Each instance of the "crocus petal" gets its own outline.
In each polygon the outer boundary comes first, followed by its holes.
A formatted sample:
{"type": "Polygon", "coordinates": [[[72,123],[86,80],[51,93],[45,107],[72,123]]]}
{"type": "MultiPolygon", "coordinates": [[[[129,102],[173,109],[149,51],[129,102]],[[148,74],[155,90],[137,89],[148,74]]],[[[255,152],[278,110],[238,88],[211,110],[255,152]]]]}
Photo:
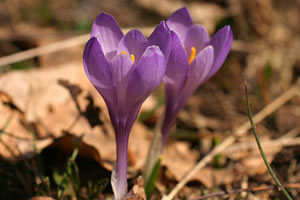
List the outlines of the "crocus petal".
{"type": "Polygon", "coordinates": [[[174,123],[175,123],[176,117],[178,113],[183,107],[188,99],[197,88],[201,84],[208,73],[210,68],[213,63],[214,58],[213,54],[213,50],[212,46],[208,46],[201,51],[196,57],[189,67],[191,68],[188,73],[188,77],[185,83],[184,88],[179,91],[174,95],[174,99],[172,103],[172,99],[168,100],[169,90],[168,92],[165,84],[166,92],[166,105],[165,116],[162,128],[162,144],[165,145],[169,134],[174,123]]]}
{"type": "Polygon", "coordinates": [[[93,84],[99,86],[97,87],[103,88],[110,87],[112,84],[112,77],[109,65],[104,55],[100,45],[98,41],[95,37],[92,37],[88,42],[84,50],[83,59],[84,67],[86,74],[88,78],[93,84]]]}
{"type": "Polygon", "coordinates": [[[171,47],[171,51],[167,65],[167,68],[166,73],[164,79],[166,102],[166,104],[168,112],[171,112],[171,108],[168,107],[170,106],[176,106],[175,104],[177,97],[177,96],[180,92],[186,81],[189,69],[188,60],[186,53],[183,47],[179,38],[176,33],[172,31],[171,34],[172,42],[171,47]]]}
{"type": "Polygon", "coordinates": [[[101,45],[103,51],[105,55],[106,56],[110,59],[114,57],[116,53],[116,52],[119,42],[123,36],[123,34],[120,28],[115,20],[112,16],[105,13],[100,13],[97,17],[93,25],[91,33],[91,37],[97,37],[101,45]]]}
{"type": "Polygon", "coordinates": [[[184,43],[187,53],[189,56],[191,52],[191,48],[194,47],[196,50],[196,52],[200,52],[203,48],[209,44],[209,36],[207,30],[202,26],[198,24],[195,24],[190,27],[187,32],[184,43]]]}
{"type": "Polygon", "coordinates": [[[222,65],[226,58],[231,48],[233,39],[233,34],[231,29],[230,26],[226,26],[220,30],[215,34],[211,40],[210,44],[212,45],[214,49],[214,53],[215,59],[214,63],[211,69],[207,78],[209,78],[215,74],[219,69],[222,65]]]}
{"type": "Polygon", "coordinates": [[[209,45],[200,52],[196,57],[192,63],[191,63],[187,81],[183,91],[182,94],[185,104],[186,99],[193,94],[196,89],[198,88],[201,83],[203,83],[207,76],[214,61],[214,51],[213,46],[209,45]]]}
{"type": "Polygon", "coordinates": [[[169,28],[177,33],[182,41],[184,41],[186,33],[188,29],[193,23],[189,13],[186,7],[182,7],[184,8],[179,9],[172,14],[166,22],[169,28]]]}
{"type": "Polygon", "coordinates": [[[113,86],[113,79],[109,63],[108,62],[105,57],[100,45],[98,41],[95,37],[92,37],[88,42],[85,47],[84,51],[83,58],[84,69],[87,76],[90,81],[101,95],[104,99],[109,108],[111,108],[110,111],[114,108],[113,105],[116,104],[116,97],[115,90],[113,86]]]}
{"type": "Polygon", "coordinates": [[[158,45],[165,56],[167,60],[168,58],[170,53],[171,37],[170,31],[165,22],[163,20],[155,29],[148,39],[149,43],[149,45],[158,45]]]}
{"type": "Polygon", "coordinates": [[[134,64],[129,55],[123,54],[118,54],[111,62],[111,69],[112,75],[114,82],[113,84],[116,89],[117,96],[119,109],[123,109],[123,107],[126,107],[125,103],[126,93],[128,82],[128,78],[134,64]]]}
{"type": "Polygon", "coordinates": [[[148,45],[148,41],[145,37],[139,30],[134,29],[130,31],[121,39],[121,40],[118,47],[118,54],[119,54],[124,51],[127,53],[132,54],[135,56],[135,60],[137,63],[148,45]]]}
{"type": "Polygon", "coordinates": [[[153,90],[157,88],[161,82],[166,70],[165,58],[158,46],[149,46],[146,50],[136,67],[129,77],[129,82],[127,92],[127,105],[130,109],[140,105],[150,94],[153,90]]]}

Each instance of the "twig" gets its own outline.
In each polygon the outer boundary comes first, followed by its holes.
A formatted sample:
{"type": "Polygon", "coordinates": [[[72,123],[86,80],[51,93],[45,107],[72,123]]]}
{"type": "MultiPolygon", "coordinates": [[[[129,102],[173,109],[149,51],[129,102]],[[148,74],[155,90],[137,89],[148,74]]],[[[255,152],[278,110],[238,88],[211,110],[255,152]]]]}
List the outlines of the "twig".
{"type": "MultiPolygon", "coordinates": [[[[209,162],[214,158],[214,156],[220,153],[230,146],[230,145],[234,143],[237,137],[240,136],[244,135],[251,127],[250,122],[245,122],[241,127],[234,131],[234,134],[225,139],[224,141],[215,148],[201,160],[187,173],[173,189],[168,195],[163,197],[163,200],[169,200],[173,199],[178,192],[184,187],[186,183],[192,179],[197,173],[200,169],[201,169],[209,162]]],[[[271,103],[268,105],[257,114],[254,116],[253,120],[256,124],[257,123],[261,121],[280,107],[295,96],[295,95],[299,94],[299,79],[298,82],[271,103]]]]}
{"type": "Polygon", "coordinates": [[[0,58],[0,65],[1,67],[12,64],[17,62],[35,57],[42,55],[51,53],[69,48],[76,46],[82,45],[83,44],[88,40],[89,34],[79,36],[75,37],[62,41],[57,42],[47,45],[35,48],[34,48],[24,51],[0,58]]]}
{"type": "MultiPolygon", "coordinates": [[[[242,189],[236,189],[228,191],[220,191],[216,192],[201,196],[202,197],[195,198],[192,200],[201,200],[215,197],[229,195],[245,192],[257,192],[271,190],[277,189],[277,185],[268,185],[270,186],[265,186],[257,187],[242,189]]],[[[284,187],[291,189],[300,189],[300,183],[296,183],[292,184],[284,184],[284,187]]]]}
{"type": "MultiPolygon", "coordinates": [[[[288,137],[285,136],[290,133],[297,133],[300,131],[296,128],[289,132],[284,135],[278,139],[269,141],[266,141],[262,142],[262,143],[265,148],[276,147],[287,146],[300,145],[300,137],[295,137],[294,134],[292,136],[288,137]]],[[[231,153],[236,152],[238,151],[252,149],[257,147],[257,144],[254,142],[248,143],[250,142],[242,142],[237,144],[236,144],[226,149],[224,153],[228,155],[233,154],[231,153]]]]}
{"type": "Polygon", "coordinates": [[[0,138],[2,134],[6,132],[6,130],[8,127],[12,119],[11,116],[6,122],[3,127],[4,128],[0,128],[0,138]]]}
{"type": "MultiPolygon", "coordinates": [[[[61,41],[56,42],[51,44],[31,49],[17,53],[7,56],[1,57],[0,60],[0,67],[1,67],[15,63],[20,61],[47,54],[59,51],[73,47],[82,45],[86,43],[90,36],[90,34],[86,34],[78,36],[72,38],[61,41]]],[[[143,27],[145,28],[140,28],[146,35],[151,33],[152,29],[152,27],[143,27]]],[[[127,28],[122,31],[126,32],[130,29],[127,28]]]]}
{"type": "MultiPolygon", "coordinates": [[[[279,108],[284,104],[291,99],[296,95],[300,95],[299,90],[300,79],[298,79],[298,81],[288,90],[276,99],[253,117],[253,122],[256,123],[260,122],[261,121],[272,113],[279,108]]],[[[246,133],[251,127],[251,125],[249,121],[245,123],[242,126],[236,130],[235,133],[238,136],[240,136],[246,133]]]]}
{"type": "MultiPolygon", "coordinates": [[[[8,65],[28,59],[55,52],[67,49],[73,47],[82,45],[86,43],[89,38],[90,34],[85,34],[78,36],[74,37],[61,41],[55,42],[51,44],[34,48],[24,51],[12,54],[13,55],[3,56],[5,57],[0,57],[0,68],[8,65]]],[[[232,49],[238,51],[245,51],[245,46],[249,47],[249,44],[245,43],[241,41],[233,41],[232,49]]],[[[146,36],[150,35],[154,28],[155,27],[141,27],[143,28],[139,28],[146,36]]],[[[128,31],[132,28],[124,28],[126,29],[122,29],[124,33],[128,31]]]]}
{"type": "Polygon", "coordinates": [[[245,85],[246,100],[248,115],[251,125],[252,130],[256,140],[260,153],[267,168],[270,174],[277,185],[278,186],[278,190],[281,191],[288,200],[292,200],[292,198],[281,183],[280,182],[273,170],[268,162],[261,144],[257,134],[256,131],[256,129],[253,120],[250,105],[249,101],[248,96],[247,82],[245,81],[244,87],[245,85]]]}
{"type": "MultiPolygon", "coordinates": [[[[262,143],[265,148],[278,147],[287,146],[291,146],[300,145],[300,137],[295,137],[297,138],[286,138],[270,141],[262,142],[262,143]]],[[[246,143],[241,143],[237,145],[234,145],[231,149],[231,147],[226,150],[225,149],[225,154],[229,155],[234,152],[236,152],[239,150],[244,150],[256,148],[256,143],[249,143],[251,144],[244,142],[246,143]]]]}
{"type": "Polygon", "coordinates": [[[16,156],[15,151],[14,152],[13,148],[9,147],[11,146],[9,145],[2,140],[2,138],[9,126],[11,122],[12,118],[9,118],[3,127],[3,128],[0,129],[0,144],[2,144],[7,150],[11,155],[16,156]]]}

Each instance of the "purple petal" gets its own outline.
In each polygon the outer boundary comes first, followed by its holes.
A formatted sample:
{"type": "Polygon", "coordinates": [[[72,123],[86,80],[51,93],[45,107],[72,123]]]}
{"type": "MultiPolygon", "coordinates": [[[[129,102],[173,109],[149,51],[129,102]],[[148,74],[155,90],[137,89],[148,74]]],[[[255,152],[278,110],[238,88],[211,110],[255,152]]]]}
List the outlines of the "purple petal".
{"type": "Polygon", "coordinates": [[[112,16],[105,13],[100,13],[97,17],[93,25],[91,33],[91,37],[97,37],[101,45],[103,51],[105,55],[106,56],[110,59],[114,57],[116,53],[116,52],[119,42],[123,36],[123,34],[119,26],[115,20],[112,16]]]}
{"type": "Polygon", "coordinates": [[[181,103],[185,104],[185,102],[190,95],[192,95],[195,90],[199,87],[201,83],[203,83],[207,76],[213,64],[214,60],[214,50],[212,46],[210,45],[202,50],[196,57],[192,63],[190,65],[190,69],[187,81],[182,94],[183,96],[183,102],[181,103]]]}
{"type": "Polygon", "coordinates": [[[184,43],[185,44],[185,48],[187,52],[187,53],[189,56],[191,52],[191,48],[194,47],[196,48],[196,52],[200,52],[203,48],[209,44],[209,37],[208,33],[204,27],[200,25],[196,24],[194,25],[192,25],[187,32],[184,43]]]}
{"type": "Polygon", "coordinates": [[[171,36],[170,31],[165,22],[163,20],[155,29],[148,39],[149,41],[149,45],[155,45],[159,46],[161,50],[164,54],[167,60],[168,60],[169,54],[170,54],[171,36]]]}
{"type": "Polygon", "coordinates": [[[145,37],[139,30],[134,30],[134,29],[130,31],[121,39],[121,40],[118,47],[118,54],[119,54],[123,51],[127,52],[125,53],[133,54],[137,63],[148,45],[148,41],[145,37]]]}
{"type": "Polygon", "coordinates": [[[233,34],[231,30],[230,26],[225,26],[225,27],[218,31],[213,37],[210,43],[213,46],[214,50],[215,60],[211,70],[209,73],[208,78],[209,78],[217,72],[222,65],[226,58],[231,48],[233,39],[233,34]]]}
{"type": "Polygon", "coordinates": [[[126,91],[127,90],[128,80],[129,75],[133,67],[133,61],[131,60],[129,55],[123,54],[118,54],[111,62],[111,70],[114,83],[113,83],[115,87],[117,95],[118,103],[119,104],[121,110],[125,105],[126,91]]]}
{"type": "MultiPolygon", "coordinates": [[[[210,68],[213,63],[213,50],[212,46],[208,46],[199,53],[189,67],[190,67],[188,78],[185,83],[184,88],[177,92],[177,97],[175,93],[172,98],[176,100],[171,99],[168,101],[166,100],[166,105],[165,116],[162,128],[162,144],[165,145],[169,134],[174,123],[177,115],[180,110],[185,104],[187,100],[201,83],[202,83],[204,79],[208,73],[210,68]]],[[[168,94],[166,88],[166,99],[169,94],[168,94]]]]}
{"type": "Polygon", "coordinates": [[[171,46],[171,51],[168,62],[167,67],[166,73],[164,78],[164,82],[166,97],[166,102],[167,110],[169,111],[173,110],[168,106],[176,106],[174,102],[176,102],[177,97],[185,83],[188,73],[189,69],[188,60],[186,53],[177,34],[173,32],[171,32],[172,43],[171,46]]]}
{"type": "Polygon", "coordinates": [[[95,37],[93,37],[88,41],[84,50],[83,59],[84,66],[85,72],[88,78],[92,84],[97,86],[100,88],[104,88],[111,87],[112,85],[112,77],[109,64],[106,59],[104,55],[100,45],[95,37]]]}
{"type": "Polygon", "coordinates": [[[184,41],[186,33],[188,29],[193,23],[189,13],[186,7],[179,9],[172,14],[166,22],[169,28],[174,31],[178,34],[181,41],[184,41]]]}
{"type": "Polygon", "coordinates": [[[115,91],[113,84],[113,80],[112,75],[110,68],[110,66],[105,57],[102,50],[97,38],[93,37],[87,42],[87,43],[84,50],[83,59],[84,69],[87,76],[89,80],[95,87],[100,94],[101,94],[109,108],[110,108],[110,112],[111,112],[113,108],[112,104],[113,106],[116,102],[116,98],[115,91]]]}
{"type": "Polygon", "coordinates": [[[130,76],[128,85],[127,94],[127,104],[129,108],[132,108],[141,105],[144,100],[149,96],[151,92],[157,88],[161,82],[166,70],[166,63],[165,58],[159,47],[155,46],[149,46],[146,50],[136,67],[130,76]]]}

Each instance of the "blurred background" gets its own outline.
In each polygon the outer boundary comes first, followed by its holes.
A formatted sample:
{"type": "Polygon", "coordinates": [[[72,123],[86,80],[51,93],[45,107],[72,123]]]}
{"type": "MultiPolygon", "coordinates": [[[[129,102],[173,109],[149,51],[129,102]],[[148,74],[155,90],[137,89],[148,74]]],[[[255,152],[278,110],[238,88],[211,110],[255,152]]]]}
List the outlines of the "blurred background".
{"type": "MultiPolygon", "coordinates": [[[[137,27],[154,26],[162,20],[165,20],[172,12],[181,7],[186,6],[189,10],[195,23],[203,24],[211,34],[226,24],[232,25],[235,39],[244,43],[236,43],[234,50],[238,50],[242,53],[251,51],[253,52],[259,48],[266,50],[269,46],[273,52],[282,50],[287,60],[294,54],[291,49],[299,47],[299,0],[291,0],[287,2],[280,0],[247,1],[241,0],[188,0],[182,1],[160,0],[113,0],[109,1],[87,0],[65,0],[61,1],[49,0],[2,0],[0,3],[0,55],[5,56],[20,51],[47,44],[76,35],[89,32],[94,19],[101,12],[106,12],[114,16],[121,27],[137,27]]],[[[65,58],[65,54],[56,54],[56,60],[37,58],[31,62],[25,61],[21,63],[21,66],[15,64],[14,67],[24,67],[31,64],[35,66],[47,65],[47,61],[59,62],[65,58]]],[[[277,56],[270,56],[266,55],[254,65],[266,65],[266,63],[281,62],[277,56]]],[[[78,53],[72,57],[67,57],[70,59],[79,58],[78,53]]],[[[246,59],[243,60],[250,63],[257,59],[246,59]]],[[[268,50],[263,52],[268,55],[268,50]]]]}
{"type": "MultiPolygon", "coordinates": [[[[300,0],[108,0],[0,0],[0,7],[0,199],[27,199],[34,196],[43,195],[58,197],[59,192],[66,191],[63,196],[70,198],[103,199],[111,194],[110,186],[99,181],[108,180],[115,159],[113,134],[103,101],[87,81],[82,71],[82,53],[94,20],[101,11],[111,14],[125,31],[129,28],[141,28],[147,37],[161,20],[166,20],[171,13],[182,7],[187,7],[195,23],[203,24],[211,35],[226,24],[232,27],[234,38],[232,49],[222,68],[214,77],[199,88],[189,100],[185,108],[179,115],[168,148],[165,153],[163,167],[155,192],[154,199],[158,199],[169,191],[198,161],[247,120],[244,91],[244,80],[248,80],[249,94],[254,115],[296,84],[300,74],[300,0]],[[65,162],[69,167],[75,164],[68,159],[76,147],[80,149],[79,157],[76,161],[82,183],[78,190],[83,191],[80,198],[69,189],[74,180],[63,172],[65,162]],[[73,137],[79,138],[83,146],[78,147],[73,137]],[[98,188],[95,194],[91,192],[94,186],[98,188]],[[22,54],[28,50],[41,48],[28,53],[22,54]]],[[[239,139],[235,146],[214,158],[212,162],[187,185],[179,195],[180,199],[187,199],[220,189],[225,190],[273,184],[254,146],[242,151],[242,147],[254,141],[250,131],[244,137],[239,139]]],[[[163,87],[160,87],[144,106],[132,134],[137,142],[132,142],[129,149],[129,169],[130,187],[141,170],[154,126],[162,110],[163,101],[163,87]]],[[[300,95],[293,95],[288,101],[266,117],[257,127],[263,141],[273,141],[285,137],[299,141],[300,111],[300,95]]],[[[282,181],[286,183],[300,183],[300,154],[299,143],[280,143],[279,147],[266,148],[269,160],[282,181]]],[[[261,193],[252,193],[230,196],[234,199],[262,199],[283,198],[275,190],[261,193]]],[[[296,197],[300,197],[299,187],[291,192],[296,197]]]]}

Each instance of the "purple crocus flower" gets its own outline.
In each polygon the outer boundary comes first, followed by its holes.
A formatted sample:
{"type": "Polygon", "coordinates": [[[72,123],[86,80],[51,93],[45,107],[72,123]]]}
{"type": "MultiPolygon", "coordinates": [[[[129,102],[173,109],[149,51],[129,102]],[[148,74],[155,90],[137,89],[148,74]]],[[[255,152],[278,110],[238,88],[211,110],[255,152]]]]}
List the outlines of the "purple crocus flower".
{"type": "Polygon", "coordinates": [[[117,152],[117,158],[111,181],[116,200],[123,200],[127,193],[127,160],[128,140],[131,129],[137,117],[139,111],[142,104],[152,91],[158,87],[162,80],[166,70],[166,63],[164,55],[158,46],[152,45],[148,41],[140,31],[136,30],[131,30],[124,36],[122,32],[113,17],[102,12],[96,19],[93,25],[90,39],[87,43],[84,51],[83,60],[85,72],[88,78],[103,98],[107,106],[112,124],[115,132],[117,152]]]}
{"type": "MultiPolygon", "coordinates": [[[[187,9],[185,8],[181,8],[173,13],[169,18],[166,23],[170,30],[171,38],[171,48],[170,52],[164,53],[167,58],[167,70],[164,79],[166,104],[165,113],[162,129],[162,145],[166,144],[167,138],[174,123],[177,115],[180,110],[185,104],[187,100],[201,84],[205,82],[217,72],[223,63],[231,48],[233,36],[230,26],[226,26],[220,30],[210,39],[209,35],[204,27],[198,24],[193,24],[192,20],[187,9]]],[[[154,43],[160,46],[165,46],[165,43],[160,44],[162,35],[166,38],[166,34],[158,34],[154,32],[149,40],[151,39],[155,41],[154,43]]]]}

